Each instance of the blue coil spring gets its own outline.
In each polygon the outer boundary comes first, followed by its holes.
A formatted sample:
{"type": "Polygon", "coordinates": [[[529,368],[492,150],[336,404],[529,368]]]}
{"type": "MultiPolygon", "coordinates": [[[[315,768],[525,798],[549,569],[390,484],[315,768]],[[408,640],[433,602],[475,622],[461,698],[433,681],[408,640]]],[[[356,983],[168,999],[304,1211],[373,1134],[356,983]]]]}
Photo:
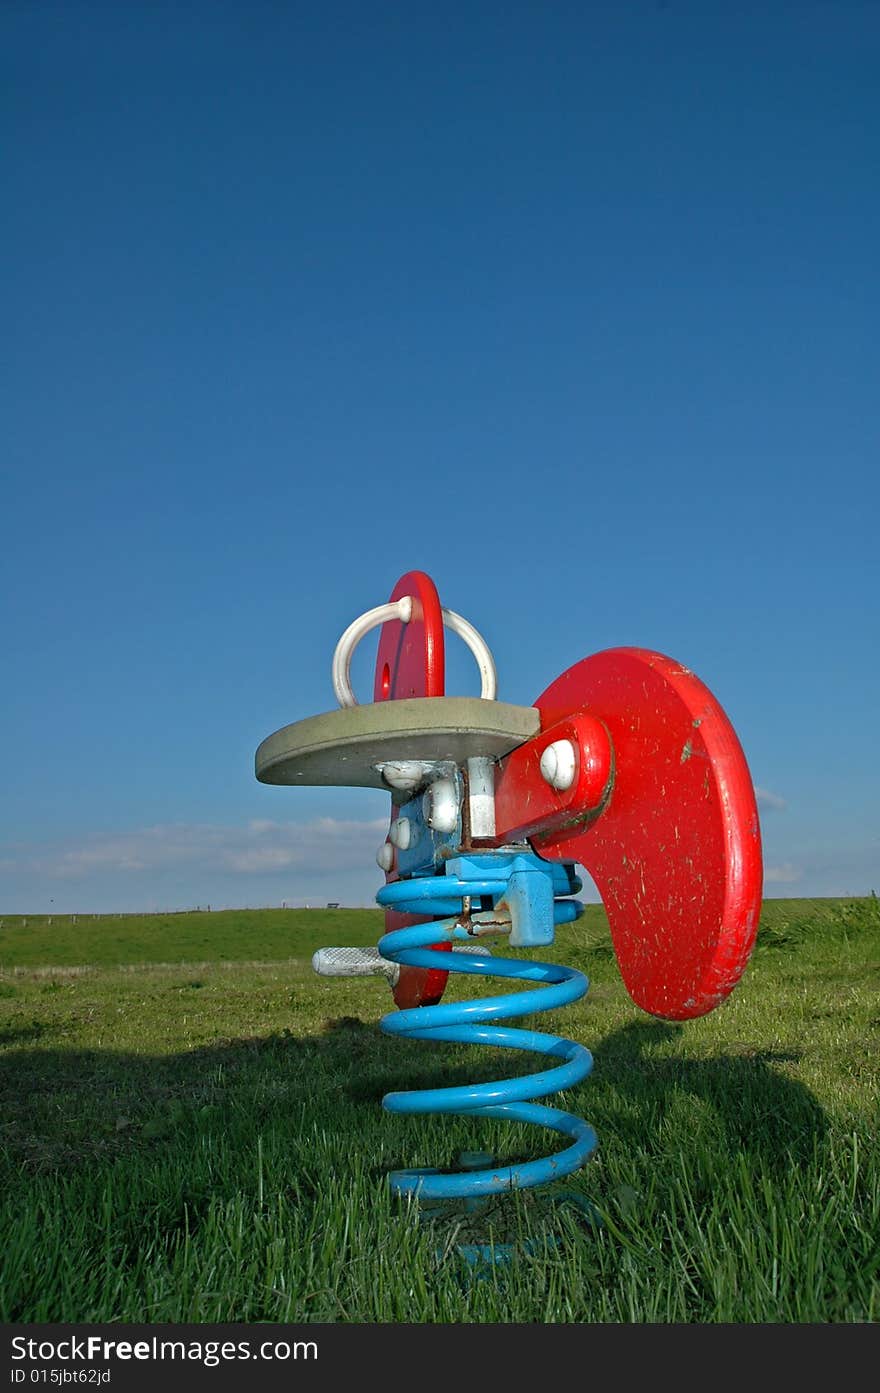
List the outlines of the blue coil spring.
{"type": "MultiPolygon", "coordinates": [[[[459,923],[455,909],[464,897],[491,896],[494,904],[506,889],[505,879],[463,880],[447,874],[389,883],[376,895],[379,903],[405,913],[451,913],[451,917],[386,933],[378,945],[381,956],[395,963],[480,976],[495,976],[541,985],[502,996],[394,1011],[379,1022],[384,1033],[411,1039],[480,1044],[524,1050],[562,1059],[556,1066],[528,1076],[471,1085],[389,1093],[382,1100],[387,1111],[408,1114],[463,1114],[539,1125],[572,1138],[572,1144],[554,1155],[523,1163],[455,1174],[425,1168],[392,1172],[389,1179],[393,1191],[431,1201],[480,1196],[544,1184],[581,1168],[598,1145],[593,1127],[572,1114],[530,1101],[576,1085],[589,1075],[594,1060],[587,1048],[561,1037],[494,1023],[567,1005],[585,996],[590,986],[585,974],[560,965],[487,956],[430,951],[429,946],[445,939],[475,941],[459,923]]],[[[572,921],[583,909],[576,901],[556,899],[553,906],[554,923],[572,921]]]]}

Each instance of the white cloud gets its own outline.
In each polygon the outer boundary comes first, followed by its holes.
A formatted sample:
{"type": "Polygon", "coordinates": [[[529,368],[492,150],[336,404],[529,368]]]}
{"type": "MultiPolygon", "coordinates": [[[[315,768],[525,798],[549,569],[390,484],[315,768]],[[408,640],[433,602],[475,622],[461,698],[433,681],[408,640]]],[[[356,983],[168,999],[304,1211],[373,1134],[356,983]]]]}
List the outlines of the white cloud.
{"type": "Polygon", "coordinates": [[[789,862],[787,862],[779,865],[768,866],[764,867],[764,883],[794,884],[803,878],[803,870],[789,862]]]}
{"type": "Polygon", "coordinates": [[[880,888],[880,842],[875,838],[870,841],[843,846],[832,844],[819,848],[786,848],[790,853],[787,859],[775,861],[765,866],[764,877],[765,885],[798,885],[798,893],[808,897],[821,896],[860,896],[880,888]]]}
{"type": "MultiPolygon", "coordinates": [[[[340,902],[347,905],[371,905],[383,878],[375,863],[375,853],[387,834],[386,817],[361,820],[320,817],[302,823],[261,818],[233,825],[206,823],[167,823],[104,834],[86,832],[42,844],[13,842],[0,846],[0,912],[17,913],[48,911],[116,912],[210,904],[218,906],[340,902]]],[[[821,846],[778,844],[766,847],[765,894],[858,895],[880,888],[880,842],[872,830],[868,838],[842,845],[832,840],[821,846]]],[[[585,876],[584,899],[594,899],[593,883],[585,876]]]]}
{"type": "Polygon", "coordinates": [[[162,824],[106,836],[87,836],[44,847],[10,847],[4,861],[9,871],[27,871],[53,879],[69,880],[100,872],[128,873],[155,872],[176,868],[246,876],[297,868],[314,872],[336,868],[342,861],[370,861],[387,831],[387,820],[347,821],[324,817],[308,823],[280,822],[257,818],[243,825],[223,826],[207,824],[162,824]]]}
{"type": "Polygon", "coordinates": [[[785,799],[779,795],[769,790],[756,786],[755,789],[756,800],[759,807],[768,810],[776,810],[780,811],[785,809],[787,805],[785,799]]]}

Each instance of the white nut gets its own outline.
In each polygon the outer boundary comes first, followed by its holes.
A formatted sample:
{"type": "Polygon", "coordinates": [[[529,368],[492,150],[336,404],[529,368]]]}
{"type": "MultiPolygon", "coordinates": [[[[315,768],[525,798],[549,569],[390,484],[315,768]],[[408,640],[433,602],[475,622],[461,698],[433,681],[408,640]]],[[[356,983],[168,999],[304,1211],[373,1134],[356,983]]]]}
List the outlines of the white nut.
{"type": "Polygon", "coordinates": [[[418,760],[387,761],[381,766],[381,774],[385,783],[397,790],[407,792],[414,792],[419,785],[424,783],[426,776],[430,773],[432,766],[430,762],[418,760]]]}
{"type": "Polygon", "coordinates": [[[554,788],[561,791],[569,789],[574,783],[577,770],[577,760],[575,747],[571,741],[563,739],[552,743],[543,751],[540,762],[540,771],[546,782],[554,788]]]}
{"type": "Polygon", "coordinates": [[[376,861],[380,869],[387,873],[391,870],[394,862],[394,849],[391,842],[387,841],[382,844],[376,856],[376,861]]]}
{"type": "Polygon", "coordinates": [[[389,835],[391,841],[399,850],[406,851],[413,842],[413,826],[409,818],[403,817],[395,821],[391,826],[389,835]]]}
{"type": "Polygon", "coordinates": [[[458,823],[459,803],[456,785],[452,779],[439,778],[426,791],[423,797],[423,815],[428,826],[438,833],[447,834],[454,831],[458,823]]]}

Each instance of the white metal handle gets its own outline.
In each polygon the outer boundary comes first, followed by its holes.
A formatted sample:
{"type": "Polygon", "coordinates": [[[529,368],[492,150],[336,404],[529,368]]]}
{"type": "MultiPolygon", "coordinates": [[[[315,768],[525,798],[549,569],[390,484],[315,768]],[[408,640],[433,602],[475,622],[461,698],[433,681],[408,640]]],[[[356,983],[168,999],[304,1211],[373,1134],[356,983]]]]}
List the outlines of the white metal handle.
{"type": "MultiPolygon", "coordinates": [[[[391,620],[398,620],[406,625],[412,619],[413,597],[407,596],[397,601],[379,606],[364,613],[347,628],[339,640],[332,660],[332,677],[334,690],[340,707],[355,707],[358,703],[351,686],[350,675],[351,659],[356,646],[371,629],[391,620]]],[[[444,625],[463,639],[477,662],[481,679],[481,699],[494,700],[497,692],[497,674],[492,654],[485,641],[469,622],[453,611],[442,607],[441,611],[444,625]]]]}

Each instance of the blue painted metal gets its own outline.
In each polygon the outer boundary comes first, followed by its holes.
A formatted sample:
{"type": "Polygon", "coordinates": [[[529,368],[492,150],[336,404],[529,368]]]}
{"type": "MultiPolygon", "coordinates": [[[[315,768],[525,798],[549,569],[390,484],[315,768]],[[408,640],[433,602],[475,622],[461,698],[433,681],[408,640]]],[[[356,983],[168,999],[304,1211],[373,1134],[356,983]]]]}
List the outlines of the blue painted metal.
{"type": "Polygon", "coordinates": [[[518,941],[523,944],[551,942],[554,924],[573,921],[583,911],[579,902],[559,897],[581,887],[572,867],[520,851],[463,854],[446,862],[446,874],[392,882],[377,894],[379,904],[412,914],[438,913],[449,917],[387,933],[378,944],[381,955],[392,962],[482,976],[495,976],[538,985],[506,995],[392,1012],[380,1021],[383,1032],[411,1039],[480,1044],[531,1051],[561,1062],[530,1076],[471,1085],[389,1094],[382,1101],[387,1110],[409,1114],[466,1114],[538,1125],[560,1133],[572,1142],[563,1150],[543,1159],[455,1174],[428,1169],[397,1171],[389,1177],[394,1192],[417,1194],[425,1200],[463,1198],[540,1185],[580,1169],[598,1145],[593,1127],[574,1115],[533,1101],[578,1084],[592,1071],[592,1056],[586,1048],[562,1037],[495,1024],[572,1003],[585,995],[590,984],[584,974],[560,965],[484,956],[432,952],[428,946],[449,939],[475,940],[459,922],[465,897],[490,909],[518,925],[518,941]]]}
{"type": "MultiPolygon", "coordinates": [[[[423,794],[421,793],[396,810],[396,816],[408,819],[413,830],[413,839],[409,848],[398,850],[397,861],[399,876],[406,877],[426,875],[432,869],[439,870],[446,859],[461,847],[462,829],[460,809],[455,829],[448,833],[441,833],[428,826],[424,817],[423,794]]],[[[443,775],[456,785],[460,803],[463,795],[460,771],[450,764],[442,769],[443,775]]]]}

